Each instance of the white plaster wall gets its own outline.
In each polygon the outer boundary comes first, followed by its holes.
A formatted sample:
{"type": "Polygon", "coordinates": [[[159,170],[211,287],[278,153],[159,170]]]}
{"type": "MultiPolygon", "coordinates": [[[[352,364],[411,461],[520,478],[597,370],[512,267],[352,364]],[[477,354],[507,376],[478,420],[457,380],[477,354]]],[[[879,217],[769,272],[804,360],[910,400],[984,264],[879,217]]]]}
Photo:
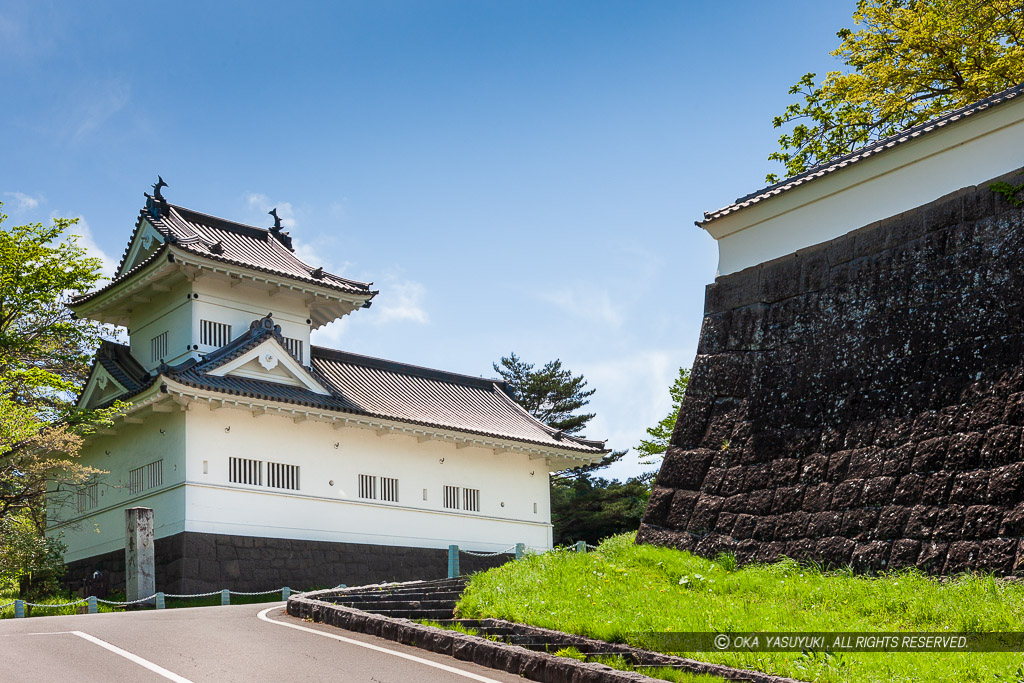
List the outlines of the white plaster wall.
{"type": "Polygon", "coordinates": [[[280,325],[284,336],[303,340],[303,364],[309,366],[310,324],[306,322],[310,317],[309,307],[301,297],[284,292],[272,296],[264,289],[246,285],[240,285],[232,288],[228,282],[220,279],[207,277],[195,280],[193,291],[200,296],[194,300],[191,319],[192,331],[192,343],[198,345],[201,353],[210,353],[215,347],[200,344],[200,320],[209,320],[232,325],[231,336],[235,338],[247,330],[252,321],[266,316],[268,312],[273,314],[274,321],[280,325]]]}
{"type": "Polygon", "coordinates": [[[186,529],[197,532],[425,547],[447,547],[451,542],[474,550],[500,550],[519,542],[540,548],[551,547],[549,475],[542,459],[531,460],[526,454],[494,454],[492,450],[473,447],[458,449],[452,444],[396,435],[378,436],[375,431],[351,427],[334,430],[330,424],[310,421],[295,423],[289,418],[267,415],[254,418],[250,411],[232,408],[213,410],[195,403],[187,415],[187,464],[186,529]],[[228,482],[228,460],[231,456],[300,465],[301,490],[289,492],[228,482]],[[359,473],[399,478],[399,503],[363,501],[357,497],[359,473]],[[480,489],[480,512],[445,511],[442,498],[444,484],[480,489]]]}
{"type": "Polygon", "coordinates": [[[48,536],[60,535],[67,546],[64,561],[68,562],[125,548],[125,508],[140,506],[154,508],[155,538],[160,538],[184,531],[185,501],[185,422],[183,412],[177,411],[170,413],[149,413],[142,424],[118,424],[117,436],[100,436],[83,448],[80,462],[109,472],[98,476],[98,506],[83,515],[78,514],[75,495],[51,496],[48,512],[48,536]],[[129,470],[163,459],[163,485],[134,495],[128,489],[129,470]],[[58,498],[67,504],[62,506],[55,505],[58,498]]]}
{"type": "Polygon", "coordinates": [[[154,362],[151,358],[151,339],[165,331],[168,332],[168,352],[164,359],[167,363],[172,365],[185,359],[191,355],[188,348],[192,343],[190,298],[191,288],[189,282],[182,282],[172,287],[171,291],[154,297],[148,302],[139,302],[132,312],[128,326],[131,352],[134,358],[148,370],[152,370],[159,365],[159,358],[154,362]]]}
{"type": "Polygon", "coordinates": [[[888,150],[714,221],[704,228],[719,242],[719,275],[726,275],[835,238],[872,223],[928,203],[948,194],[1015,170],[1024,163],[1020,151],[1024,145],[1024,98],[1019,97],[992,110],[977,113],[959,122],[888,150]]]}

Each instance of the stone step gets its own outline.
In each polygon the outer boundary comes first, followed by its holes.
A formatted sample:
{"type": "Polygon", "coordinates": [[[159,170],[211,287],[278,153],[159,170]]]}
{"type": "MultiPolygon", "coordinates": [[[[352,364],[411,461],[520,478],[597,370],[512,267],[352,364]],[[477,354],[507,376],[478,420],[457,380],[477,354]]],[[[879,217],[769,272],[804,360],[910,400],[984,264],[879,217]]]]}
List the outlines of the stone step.
{"type": "Polygon", "coordinates": [[[401,618],[415,620],[425,619],[434,620],[450,620],[453,615],[452,610],[438,609],[419,609],[417,610],[390,610],[372,611],[373,614],[394,618],[401,618]]]}
{"type": "Polygon", "coordinates": [[[353,595],[370,595],[386,593],[419,593],[444,591],[461,593],[465,587],[465,582],[460,580],[453,580],[436,583],[438,584],[420,583],[407,585],[385,586],[378,588],[361,588],[357,590],[341,590],[338,594],[353,595]]]}
{"type": "Polygon", "coordinates": [[[329,596],[325,598],[335,602],[356,603],[370,603],[400,599],[401,600],[442,600],[457,601],[461,594],[453,591],[440,591],[436,592],[411,593],[395,593],[385,592],[369,594],[350,594],[334,596],[329,596]]]}
{"type": "Polygon", "coordinates": [[[434,600],[417,600],[415,601],[395,600],[393,601],[383,601],[370,604],[366,603],[350,603],[346,601],[342,601],[338,603],[348,607],[352,607],[364,611],[375,613],[379,613],[386,611],[429,609],[444,609],[450,611],[454,611],[455,605],[454,601],[434,600]]]}

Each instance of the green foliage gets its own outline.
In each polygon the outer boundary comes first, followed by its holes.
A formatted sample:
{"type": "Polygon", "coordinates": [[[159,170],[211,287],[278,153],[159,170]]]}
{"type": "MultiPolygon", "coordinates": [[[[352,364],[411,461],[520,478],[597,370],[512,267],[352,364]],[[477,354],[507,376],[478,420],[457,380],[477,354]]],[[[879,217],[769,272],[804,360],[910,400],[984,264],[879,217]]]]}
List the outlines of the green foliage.
{"type": "Polygon", "coordinates": [[[989,189],[994,192],[1001,195],[1014,207],[1019,208],[1024,205],[1024,198],[1016,196],[1024,189],[1024,184],[1015,185],[1002,181],[994,183],[990,184],[989,189]]]}
{"type": "MultiPolygon", "coordinates": [[[[1024,5],[1017,0],[859,0],[853,18],[857,31],[845,28],[836,33],[842,43],[830,54],[841,59],[846,70],[828,72],[820,84],[815,84],[816,73],[806,73],[788,92],[801,98],[772,120],[775,127],[792,126],[779,139],[780,149],[768,158],[783,163],[788,177],[821,163],[1024,81],[1024,5]]],[[[766,182],[778,182],[779,176],[770,172],[766,182]]]]}
{"type": "Polygon", "coordinates": [[[594,545],[610,536],[638,529],[650,494],[650,487],[643,481],[633,478],[623,482],[584,475],[573,478],[565,478],[553,482],[551,493],[553,540],[555,545],[569,545],[581,540],[594,545]]]}
{"type": "MultiPolygon", "coordinates": [[[[558,550],[524,559],[472,576],[456,610],[462,618],[499,618],[617,642],[631,642],[632,634],[648,632],[774,631],[1019,631],[1024,615],[1024,585],[981,575],[962,575],[943,581],[910,570],[869,577],[805,567],[791,560],[735,568],[735,559],[710,560],[672,549],[635,544],[632,533],[605,540],[597,551],[583,554],[558,550]]],[[[842,657],[793,653],[705,652],[683,654],[697,659],[806,680],[831,682],[1011,680],[1021,663],[1020,653],[844,653],[842,657]]]]}
{"type": "Polygon", "coordinates": [[[669,388],[669,393],[672,400],[672,406],[668,414],[656,425],[646,430],[650,438],[641,441],[640,445],[635,447],[641,464],[648,465],[658,464],[668,447],[688,384],[690,373],[688,369],[680,368],[678,376],[669,388]]]}
{"type": "Polygon", "coordinates": [[[538,370],[535,365],[525,363],[513,353],[506,357],[502,357],[499,363],[494,363],[493,368],[506,382],[513,399],[540,421],[567,434],[575,434],[582,431],[595,414],[591,413],[575,413],[588,404],[596,389],[586,389],[587,383],[582,375],[574,376],[569,370],[562,368],[561,360],[550,361],[538,370]]]}
{"type": "MultiPolygon", "coordinates": [[[[593,473],[621,459],[627,451],[612,451],[596,463],[557,473],[551,477],[551,493],[553,540],[556,545],[572,543],[581,540],[594,544],[611,535],[638,529],[649,495],[649,488],[645,482],[634,478],[624,482],[594,477],[593,473]]],[[[507,382],[511,396],[538,420],[567,433],[579,433],[593,417],[594,413],[580,414],[575,412],[586,406],[596,389],[586,389],[587,383],[582,375],[574,375],[557,360],[549,362],[539,369],[521,360],[513,353],[492,366],[507,382]]]]}
{"type": "Polygon", "coordinates": [[[74,236],[66,234],[76,221],[56,218],[51,226],[40,224],[4,227],[7,216],[0,213],[0,526],[0,578],[11,580],[34,575],[33,585],[46,592],[52,588],[44,578],[56,572],[60,546],[41,537],[45,524],[45,500],[48,486],[70,497],[77,487],[101,472],[81,465],[76,459],[84,436],[111,419],[120,406],[101,411],[83,412],[74,409],[74,397],[89,372],[91,353],[105,329],[91,322],[76,320],[65,306],[72,293],[90,288],[100,279],[98,259],[89,258],[74,236]]]}

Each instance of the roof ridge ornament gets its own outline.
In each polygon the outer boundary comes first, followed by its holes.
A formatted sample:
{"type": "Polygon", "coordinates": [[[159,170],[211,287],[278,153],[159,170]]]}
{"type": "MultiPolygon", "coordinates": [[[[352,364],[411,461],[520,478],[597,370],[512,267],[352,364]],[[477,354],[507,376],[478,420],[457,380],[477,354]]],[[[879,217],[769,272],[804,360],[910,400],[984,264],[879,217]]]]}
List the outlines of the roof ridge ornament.
{"type": "Polygon", "coordinates": [[[153,195],[144,192],[144,195],[147,199],[146,210],[151,214],[153,218],[158,219],[168,211],[168,202],[163,196],[161,190],[165,187],[170,187],[158,174],[158,182],[152,185],[154,191],[153,195]]]}
{"type": "Polygon", "coordinates": [[[280,241],[285,247],[294,252],[292,240],[288,232],[283,231],[282,220],[278,215],[276,207],[267,213],[274,218],[274,225],[270,227],[270,233],[280,241]]]}
{"type": "Polygon", "coordinates": [[[281,326],[276,324],[272,317],[272,313],[268,313],[266,317],[252,321],[250,325],[250,337],[254,338],[262,334],[265,330],[269,330],[276,336],[281,336],[281,326]]]}

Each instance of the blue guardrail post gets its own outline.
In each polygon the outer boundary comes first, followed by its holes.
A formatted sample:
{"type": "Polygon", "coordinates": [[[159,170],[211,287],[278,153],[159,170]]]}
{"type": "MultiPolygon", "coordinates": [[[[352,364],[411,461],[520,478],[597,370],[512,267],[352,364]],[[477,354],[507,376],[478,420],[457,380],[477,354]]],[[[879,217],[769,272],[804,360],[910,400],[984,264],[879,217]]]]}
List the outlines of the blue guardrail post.
{"type": "Polygon", "coordinates": [[[455,578],[460,575],[459,558],[459,547],[454,544],[449,545],[448,562],[448,578],[455,578]]]}
{"type": "Polygon", "coordinates": [[[284,587],[281,592],[282,600],[288,601],[286,600],[288,600],[290,596],[290,592],[291,592],[289,587],[284,587]]]}
{"type": "Polygon", "coordinates": [[[15,606],[14,604],[15,612],[15,618],[25,618],[25,608],[23,600],[15,600],[15,606]]]}
{"type": "Polygon", "coordinates": [[[157,592],[155,596],[155,609],[165,609],[165,596],[163,592],[157,592]]]}
{"type": "Polygon", "coordinates": [[[97,597],[93,596],[87,596],[88,614],[96,614],[98,611],[97,597]]]}
{"type": "Polygon", "coordinates": [[[576,552],[582,553],[586,553],[586,541],[577,541],[576,546],[576,552]]]}
{"type": "Polygon", "coordinates": [[[227,589],[223,589],[221,592],[221,605],[230,605],[230,591],[227,589]]]}
{"type": "Polygon", "coordinates": [[[522,559],[525,555],[525,543],[515,543],[515,559],[522,559]]]}

